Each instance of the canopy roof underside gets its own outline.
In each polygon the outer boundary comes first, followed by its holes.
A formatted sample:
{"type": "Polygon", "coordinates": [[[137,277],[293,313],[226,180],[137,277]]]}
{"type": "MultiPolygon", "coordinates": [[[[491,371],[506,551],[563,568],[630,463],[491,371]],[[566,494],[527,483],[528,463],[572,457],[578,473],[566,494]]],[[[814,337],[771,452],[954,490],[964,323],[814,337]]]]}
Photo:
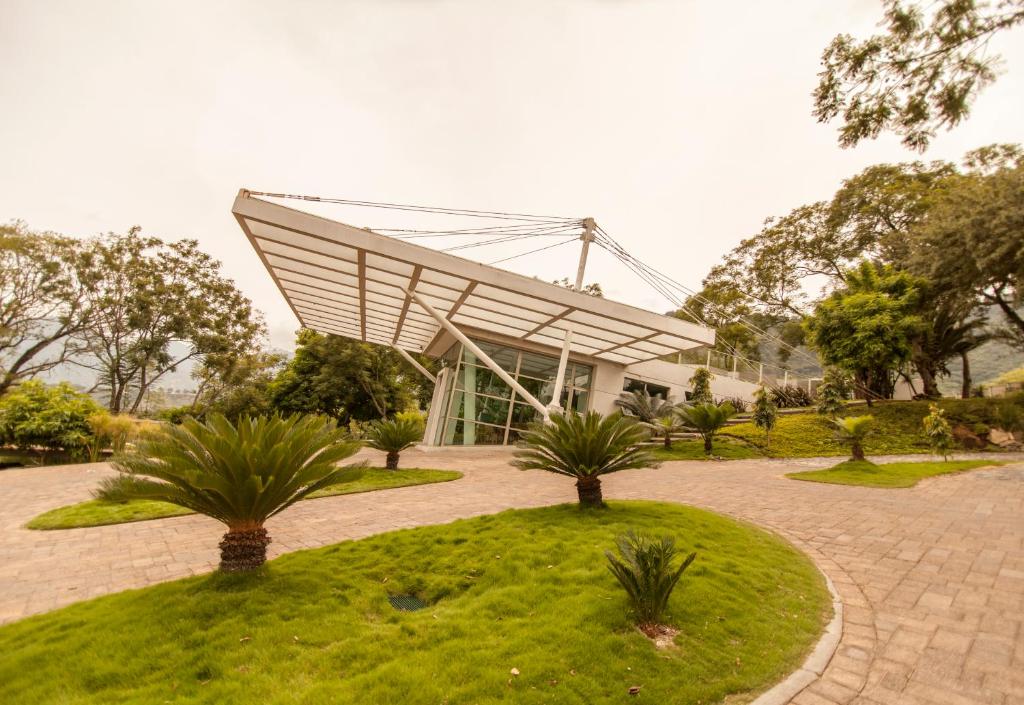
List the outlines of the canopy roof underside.
{"type": "Polygon", "coordinates": [[[571,352],[627,365],[714,343],[713,329],[575,291],[259,199],[242,190],[234,202],[233,214],[303,326],[322,332],[424,353],[440,330],[439,324],[406,293],[412,289],[454,324],[558,348],[562,347],[567,327],[573,329],[571,352]]]}

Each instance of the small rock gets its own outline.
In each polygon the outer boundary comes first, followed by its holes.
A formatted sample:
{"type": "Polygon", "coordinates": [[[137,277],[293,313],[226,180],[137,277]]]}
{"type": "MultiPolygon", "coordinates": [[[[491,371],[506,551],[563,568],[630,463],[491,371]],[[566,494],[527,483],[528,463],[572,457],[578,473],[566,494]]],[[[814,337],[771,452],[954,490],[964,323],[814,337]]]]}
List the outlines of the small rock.
{"type": "Polygon", "coordinates": [[[510,673],[514,676],[519,676],[520,672],[518,668],[513,667],[510,671],[510,673]]]}
{"type": "Polygon", "coordinates": [[[633,696],[638,695],[641,689],[641,686],[631,686],[628,690],[628,694],[633,696]]]}

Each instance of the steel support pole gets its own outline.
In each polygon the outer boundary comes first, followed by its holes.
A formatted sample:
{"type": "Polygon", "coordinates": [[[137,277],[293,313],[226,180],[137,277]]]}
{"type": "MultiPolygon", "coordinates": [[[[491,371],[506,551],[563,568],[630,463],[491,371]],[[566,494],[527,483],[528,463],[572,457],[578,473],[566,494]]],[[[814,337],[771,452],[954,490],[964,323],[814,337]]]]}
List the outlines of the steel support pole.
{"type": "MultiPolygon", "coordinates": [[[[572,338],[571,322],[565,321],[566,329],[551,401],[548,408],[551,412],[564,411],[560,401],[572,338]]],[[[584,231],[581,236],[582,244],[575,282],[574,290],[578,292],[582,290],[583,280],[590,243],[593,239],[593,235],[596,224],[592,218],[587,218],[583,221],[584,231]]]]}
{"type": "Polygon", "coordinates": [[[408,295],[447,331],[474,354],[477,358],[528,403],[543,415],[546,421],[549,415],[547,408],[494,361],[466,336],[450,321],[422,298],[415,290],[405,290],[408,295]]]}
{"type": "Polygon", "coordinates": [[[431,382],[436,384],[436,377],[432,374],[405,350],[395,345],[391,346],[412,366],[431,382]]]}

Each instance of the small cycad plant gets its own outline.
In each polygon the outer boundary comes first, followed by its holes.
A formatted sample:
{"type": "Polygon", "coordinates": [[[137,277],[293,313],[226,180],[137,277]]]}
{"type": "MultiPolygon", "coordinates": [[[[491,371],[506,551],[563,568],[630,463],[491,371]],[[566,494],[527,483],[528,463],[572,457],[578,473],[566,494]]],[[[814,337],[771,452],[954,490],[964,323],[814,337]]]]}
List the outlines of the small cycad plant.
{"type": "Polygon", "coordinates": [[[422,422],[416,418],[406,416],[402,417],[397,416],[393,419],[374,422],[365,432],[365,443],[369,447],[386,452],[386,469],[397,470],[401,452],[411,447],[421,440],[424,430],[422,422]]]}
{"type": "Polygon", "coordinates": [[[837,439],[850,447],[852,460],[862,461],[866,459],[863,445],[874,424],[874,418],[870,415],[859,416],[834,419],[833,423],[837,439]]]}
{"type": "Polygon", "coordinates": [[[951,427],[945,416],[945,411],[934,404],[929,404],[929,414],[922,419],[923,431],[933,453],[943,456],[944,461],[948,459],[948,454],[954,443],[951,427]]]}
{"type": "Polygon", "coordinates": [[[696,557],[696,553],[691,553],[679,564],[675,565],[677,552],[674,540],[670,537],[653,538],[630,531],[616,539],[617,556],[611,551],[605,552],[609,565],[609,570],[626,592],[638,627],[649,636],[654,637],[662,626],[669,599],[681,577],[696,557]]]}

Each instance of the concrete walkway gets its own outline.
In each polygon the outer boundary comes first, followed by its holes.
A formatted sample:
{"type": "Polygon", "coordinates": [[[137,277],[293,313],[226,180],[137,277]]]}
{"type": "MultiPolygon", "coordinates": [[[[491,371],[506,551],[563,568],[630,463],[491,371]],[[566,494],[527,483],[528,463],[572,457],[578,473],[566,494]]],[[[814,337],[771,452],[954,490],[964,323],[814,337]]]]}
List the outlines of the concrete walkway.
{"type": "MultiPolygon", "coordinates": [[[[845,604],[843,639],[824,676],[791,701],[796,705],[855,703],[863,705],[1007,705],[1024,702],[1024,461],[1012,465],[925,480],[910,490],[884,490],[791,481],[783,473],[833,464],[836,459],[671,462],[655,470],[630,471],[605,478],[607,498],[646,498],[693,504],[744,519],[780,533],[813,557],[834,582],[845,604]]],[[[101,464],[0,471],[0,621],[10,621],[94,596],[209,571],[216,565],[220,525],[209,519],[191,516],[96,528],[46,532],[24,530],[23,524],[42,511],[89,498],[89,491],[110,469],[101,464]]],[[[523,472],[510,468],[506,449],[462,449],[445,451],[409,451],[402,459],[409,466],[452,468],[466,473],[459,481],[301,502],[269,523],[272,555],[362,537],[391,529],[439,523],[516,507],[530,507],[575,500],[572,480],[538,472],[523,472]]],[[[362,455],[378,461],[371,450],[362,455]]]]}

